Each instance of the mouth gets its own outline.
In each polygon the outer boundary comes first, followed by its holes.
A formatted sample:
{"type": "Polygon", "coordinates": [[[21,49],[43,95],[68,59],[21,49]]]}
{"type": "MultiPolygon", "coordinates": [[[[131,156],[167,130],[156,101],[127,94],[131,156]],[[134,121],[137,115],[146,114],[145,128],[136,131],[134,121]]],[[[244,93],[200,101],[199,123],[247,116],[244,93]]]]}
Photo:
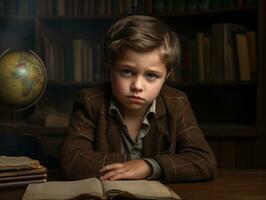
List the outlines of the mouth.
{"type": "Polygon", "coordinates": [[[144,99],[138,96],[132,96],[134,95],[130,96],[127,96],[128,99],[132,101],[143,102],[144,100],[144,99]]]}

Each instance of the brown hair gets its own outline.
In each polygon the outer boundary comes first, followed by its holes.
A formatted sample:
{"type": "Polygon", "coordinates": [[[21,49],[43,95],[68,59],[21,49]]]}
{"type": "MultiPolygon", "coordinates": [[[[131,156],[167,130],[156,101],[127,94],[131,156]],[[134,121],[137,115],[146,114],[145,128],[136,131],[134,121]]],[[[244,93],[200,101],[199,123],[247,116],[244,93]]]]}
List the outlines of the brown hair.
{"type": "Polygon", "coordinates": [[[178,64],[180,57],[180,53],[181,53],[179,40],[175,32],[171,31],[166,24],[156,18],[149,16],[137,15],[133,15],[121,19],[111,26],[107,34],[104,45],[105,62],[107,66],[112,66],[116,61],[120,54],[126,49],[131,49],[135,50],[139,52],[145,52],[150,51],[155,49],[159,49],[161,53],[162,58],[166,65],[168,71],[169,71],[178,64]]]}

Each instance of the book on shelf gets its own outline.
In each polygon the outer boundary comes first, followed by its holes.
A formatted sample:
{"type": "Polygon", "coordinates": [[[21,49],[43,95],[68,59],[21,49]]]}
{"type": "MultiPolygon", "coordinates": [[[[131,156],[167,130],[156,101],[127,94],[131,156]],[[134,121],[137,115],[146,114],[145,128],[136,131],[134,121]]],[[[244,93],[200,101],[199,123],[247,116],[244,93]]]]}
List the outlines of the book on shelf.
{"type": "Polygon", "coordinates": [[[195,81],[239,81],[254,80],[256,72],[256,32],[248,29],[247,27],[240,24],[226,23],[216,23],[212,25],[210,32],[198,32],[194,34],[180,35],[182,50],[181,64],[179,66],[181,73],[177,72],[175,74],[176,80],[195,81]]]}
{"type": "Polygon", "coordinates": [[[155,199],[166,200],[171,199],[176,200],[181,198],[169,188],[158,181],[142,180],[136,180],[102,181],[97,178],[89,178],[73,181],[49,181],[45,183],[35,184],[29,184],[23,196],[22,200],[49,200],[86,199],[90,198],[97,199],[127,199],[155,199]]]}
{"type": "Polygon", "coordinates": [[[198,77],[199,81],[204,81],[205,79],[205,68],[207,68],[207,61],[205,56],[204,58],[204,54],[206,54],[207,43],[206,42],[205,38],[207,34],[205,33],[200,32],[196,34],[197,56],[198,73],[198,77]]]}
{"type": "Polygon", "coordinates": [[[197,0],[187,0],[186,3],[186,9],[189,11],[196,11],[197,10],[198,2],[197,0]]]}
{"type": "Polygon", "coordinates": [[[76,82],[82,82],[83,80],[83,67],[82,63],[83,57],[83,45],[85,41],[82,39],[77,39],[73,40],[73,81],[76,82]]]}
{"type": "Polygon", "coordinates": [[[30,16],[34,16],[35,12],[35,0],[0,0],[0,16],[22,16],[26,17],[30,16]]]}
{"type": "Polygon", "coordinates": [[[257,56],[256,56],[257,54],[256,47],[257,49],[256,44],[256,31],[248,31],[246,32],[248,48],[248,53],[250,60],[250,65],[251,79],[255,80],[256,79],[257,69],[256,71],[257,61],[257,56]]]}
{"type": "Polygon", "coordinates": [[[0,16],[4,16],[5,12],[5,8],[4,1],[0,1],[0,16]]]}
{"type": "Polygon", "coordinates": [[[28,118],[26,119],[26,123],[28,123],[45,126],[46,127],[65,127],[67,126],[69,122],[70,116],[68,113],[59,112],[55,111],[50,111],[46,112],[44,111],[40,111],[33,114],[28,118]]]}
{"type": "Polygon", "coordinates": [[[74,39],[73,42],[73,81],[76,82],[82,82],[86,81],[91,82],[96,81],[100,81],[104,79],[103,74],[104,76],[104,70],[102,61],[103,55],[103,47],[101,43],[93,42],[88,41],[84,39],[74,39]]]}
{"type": "Polygon", "coordinates": [[[237,52],[238,56],[239,70],[240,76],[240,80],[244,81],[251,80],[251,66],[249,52],[248,42],[246,33],[237,33],[236,36],[237,52]]]}
{"type": "Polygon", "coordinates": [[[42,183],[47,181],[47,171],[46,167],[45,167],[40,164],[38,160],[32,159],[26,156],[9,156],[1,155],[0,158],[0,188],[2,188],[24,186],[31,183],[42,183]]]}
{"type": "Polygon", "coordinates": [[[255,0],[245,1],[240,1],[204,0],[139,0],[95,0],[70,1],[60,0],[48,0],[47,5],[48,10],[47,13],[51,16],[76,16],[84,17],[93,16],[116,16],[132,14],[145,14],[158,13],[162,14],[169,13],[174,13],[178,11],[204,11],[214,9],[232,8],[237,7],[252,6],[256,4],[255,0]]]}
{"type": "Polygon", "coordinates": [[[47,71],[48,80],[55,81],[60,81],[64,80],[65,69],[64,52],[64,45],[61,43],[60,42],[56,42],[47,38],[44,38],[44,46],[45,60],[45,64],[47,71]]]}
{"type": "Polygon", "coordinates": [[[212,1],[208,0],[198,0],[197,4],[198,4],[197,8],[198,6],[198,10],[209,10],[210,8],[210,2],[212,1]]]}
{"type": "Polygon", "coordinates": [[[186,10],[186,0],[180,0],[178,1],[172,1],[172,6],[173,12],[181,12],[186,10]]]}
{"type": "Polygon", "coordinates": [[[234,41],[234,34],[236,34],[236,32],[246,31],[247,27],[244,26],[239,24],[227,23],[224,23],[220,24],[222,32],[221,35],[222,43],[223,43],[222,47],[223,53],[222,52],[224,63],[224,80],[227,81],[233,81],[238,79],[238,73],[237,64],[236,45],[234,41]]]}
{"type": "Polygon", "coordinates": [[[59,81],[82,82],[87,82],[100,81],[104,80],[103,54],[103,44],[99,42],[89,41],[83,38],[76,38],[71,41],[71,44],[67,43],[62,43],[54,41],[48,38],[44,38],[44,43],[45,63],[47,71],[48,80],[53,81],[59,81]]]}

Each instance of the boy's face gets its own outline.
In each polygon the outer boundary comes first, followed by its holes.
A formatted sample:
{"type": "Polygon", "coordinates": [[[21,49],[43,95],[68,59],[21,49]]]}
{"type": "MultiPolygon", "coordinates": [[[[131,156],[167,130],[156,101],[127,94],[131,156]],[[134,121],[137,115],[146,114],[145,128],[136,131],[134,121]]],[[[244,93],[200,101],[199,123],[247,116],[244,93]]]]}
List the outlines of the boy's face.
{"type": "Polygon", "coordinates": [[[167,75],[167,70],[165,64],[160,57],[159,50],[155,50],[148,52],[144,53],[140,53],[133,50],[128,49],[120,56],[114,66],[111,67],[110,76],[113,93],[119,102],[122,114],[126,114],[127,112],[139,114],[144,114],[149,106],[158,95],[162,87],[167,75]]]}

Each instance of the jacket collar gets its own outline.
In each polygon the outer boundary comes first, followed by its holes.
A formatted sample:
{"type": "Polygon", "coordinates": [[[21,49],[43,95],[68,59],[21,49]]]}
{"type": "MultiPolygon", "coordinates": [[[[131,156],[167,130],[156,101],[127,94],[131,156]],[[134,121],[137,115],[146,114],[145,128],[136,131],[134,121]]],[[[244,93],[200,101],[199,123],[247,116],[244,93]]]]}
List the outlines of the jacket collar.
{"type": "Polygon", "coordinates": [[[165,86],[163,86],[157,98],[156,99],[156,118],[158,119],[164,115],[165,115],[166,111],[164,104],[164,101],[162,97],[162,93],[164,92],[165,88],[165,86]]]}

